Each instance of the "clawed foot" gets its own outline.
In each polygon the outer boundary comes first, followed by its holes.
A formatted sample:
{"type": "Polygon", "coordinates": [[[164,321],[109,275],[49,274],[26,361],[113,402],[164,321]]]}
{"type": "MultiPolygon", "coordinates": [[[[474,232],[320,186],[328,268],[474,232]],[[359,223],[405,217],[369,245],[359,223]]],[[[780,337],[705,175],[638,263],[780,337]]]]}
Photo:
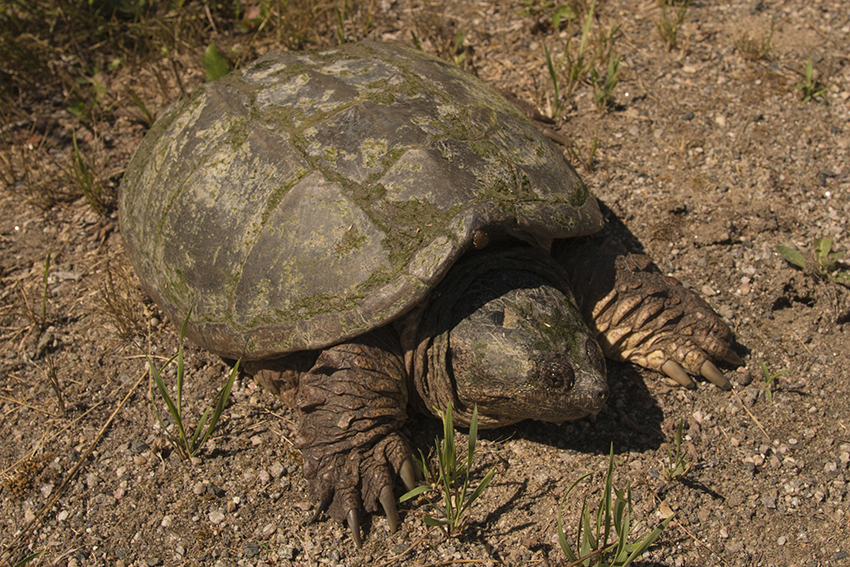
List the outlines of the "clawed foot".
{"type": "Polygon", "coordinates": [[[616,281],[613,289],[593,306],[593,319],[601,346],[606,355],[611,358],[630,361],[650,369],[662,372],[684,387],[695,388],[695,384],[689,375],[701,375],[725,391],[731,389],[731,384],[711,360],[740,365],[744,361],[731,349],[732,331],[701,297],[684,287],[676,279],[658,273],[647,256],[629,254],[616,257],[616,281]]]}
{"type": "Polygon", "coordinates": [[[732,331],[705,301],[674,278],[662,275],[647,256],[628,253],[622,245],[610,237],[602,243],[592,241],[577,245],[569,244],[556,252],[555,256],[570,274],[579,308],[597,338],[606,357],[616,360],[629,361],[664,374],[688,389],[697,387],[690,375],[700,375],[721,388],[728,390],[731,386],[714,361],[740,365],[744,363],[732,349],[732,331]]]}
{"type": "Polygon", "coordinates": [[[357,548],[363,544],[360,531],[361,511],[374,512],[381,508],[387,516],[390,531],[395,532],[399,519],[393,491],[393,481],[398,475],[410,490],[417,484],[408,441],[398,430],[406,420],[407,393],[403,385],[404,369],[400,354],[378,336],[371,334],[360,338],[356,343],[345,343],[323,351],[310,371],[301,375],[296,404],[303,414],[295,446],[302,450],[305,476],[312,494],[319,502],[313,521],[325,511],[336,520],[348,524],[357,548]]]}
{"type": "Polygon", "coordinates": [[[338,521],[347,523],[355,544],[359,549],[362,545],[361,526],[361,511],[374,512],[381,508],[386,516],[390,532],[394,533],[398,527],[399,519],[393,487],[393,478],[398,475],[408,490],[416,486],[415,468],[409,456],[406,441],[397,433],[383,439],[370,449],[353,449],[344,454],[337,453],[324,458],[316,459],[314,454],[325,450],[314,446],[304,449],[305,464],[303,473],[308,480],[311,493],[319,502],[309,522],[316,521],[324,511],[338,521]],[[407,454],[397,467],[391,463],[403,454],[407,454]]]}

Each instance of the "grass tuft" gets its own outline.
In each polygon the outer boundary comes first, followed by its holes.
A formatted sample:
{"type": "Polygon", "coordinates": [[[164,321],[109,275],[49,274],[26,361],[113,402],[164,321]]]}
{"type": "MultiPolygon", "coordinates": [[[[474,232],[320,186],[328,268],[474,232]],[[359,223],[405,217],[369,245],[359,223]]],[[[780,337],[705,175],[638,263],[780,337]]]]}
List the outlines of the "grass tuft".
{"type": "Polygon", "coordinates": [[[424,515],[423,520],[426,525],[441,528],[447,537],[461,534],[469,519],[469,510],[487,487],[495,474],[495,469],[490,470],[476,487],[472,490],[470,476],[474,458],[477,439],[478,419],[477,405],[474,409],[469,427],[468,446],[465,461],[458,459],[452,415],[452,406],[451,401],[444,414],[440,411],[444,432],[443,441],[435,440],[437,450],[437,465],[435,471],[421,453],[417,461],[426,483],[406,493],[400,499],[400,503],[422,495],[435,513],[424,515]],[[427,496],[431,492],[442,496],[433,500],[427,496]]]}
{"type": "Polygon", "coordinates": [[[770,30],[759,38],[753,37],[747,32],[742,33],[736,41],[735,46],[738,51],[744,59],[753,62],[766,59],[769,54],[772,50],[771,42],[776,28],[771,24],[770,30]]]}
{"type": "Polygon", "coordinates": [[[795,88],[801,92],[803,102],[808,102],[814,100],[820,100],[824,105],[828,104],[826,96],[828,85],[821,84],[820,80],[814,77],[814,70],[812,60],[808,58],[804,72],[804,81],[797,84],[795,88]]]}
{"type": "MultiPolygon", "coordinates": [[[[625,567],[643,555],[672,520],[673,516],[662,521],[655,529],[639,538],[633,543],[628,542],[630,537],[632,504],[630,485],[623,491],[613,488],[613,479],[614,457],[612,443],[610,452],[603,493],[595,514],[587,504],[587,497],[584,499],[574,542],[579,546],[574,549],[570,544],[564,531],[561,505],[558,511],[558,541],[571,566],[579,566],[625,567]]],[[[574,482],[564,496],[564,501],[579,483],[590,476],[589,472],[574,482]]]]}
{"type": "Polygon", "coordinates": [[[771,404],[773,401],[773,397],[774,383],[778,377],[789,373],[789,370],[785,370],[774,373],[771,373],[764,361],[760,359],[759,362],[763,375],[764,381],[764,388],[765,396],[771,404]]]}
{"type": "Polygon", "coordinates": [[[212,433],[227,403],[232,386],[238,373],[239,361],[233,367],[225,384],[215,397],[218,401],[210,419],[210,408],[206,409],[202,415],[191,436],[187,434],[188,428],[185,423],[182,405],[182,398],[184,375],[183,341],[192,309],[190,308],[181,328],[178,346],[178,353],[158,369],[151,359],[147,357],[152,379],[159,393],[176,425],[177,435],[170,433],[163,422],[162,417],[154,400],[153,385],[151,385],[151,398],[158,423],[170,442],[183,459],[189,459],[195,457],[212,433]],[[170,364],[176,360],[177,367],[176,378],[176,403],[171,397],[161,375],[162,371],[170,364]]]}
{"type": "Polygon", "coordinates": [[[789,263],[822,280],[829,280],[850,287],[850,268],[846,263],[842,262],[845,252],[836,252],[832,250],[833,241],[829,236],[813,240],[814,253],[801,252],[794,248],[782,245],[776,247],[777,252],[789,263]]]}
{"type": "Polygon", "coordinates": [[[685,455],[681,450],[683,427],[683,420],[680,419],[675,437],[675,453],[671,451],[668,443],[668,456],[667,475],[670,480],[680,480],[685,477],[690,470],[692,465],[685,460],[685,455]]]}
{"type": "Polygon", "coordinates": [[[668,11],[668,3],[664,2],[661,7],[662,11],[660,20],[655,24],[663,43],[666,51],[670,52],[677,47],[678,40],[677,38],[679,29],[683,26],[687,10],[689,6],[689,2],[682,2],[675,11],[675,15],[671,15],[668,11]]]}

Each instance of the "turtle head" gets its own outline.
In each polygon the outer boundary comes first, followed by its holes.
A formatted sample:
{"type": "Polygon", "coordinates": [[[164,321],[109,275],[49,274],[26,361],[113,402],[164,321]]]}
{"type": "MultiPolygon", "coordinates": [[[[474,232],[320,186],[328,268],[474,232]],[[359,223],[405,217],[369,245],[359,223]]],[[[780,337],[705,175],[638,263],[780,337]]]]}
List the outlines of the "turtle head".
{"type": "Polygon", "coordinates": [[[461,278],[466,285],[452,296],[451,305],[442,304],[449,294],[440,295],[431,307],[444,313],[444,331],[435,336],[431,344],[429,372],[428,382],[444,375],[454,389],[454,398],[462,410],[454,412],[461,423],[477,404],[481,427],[496,427],[528,419],[559,422],[575,419],[600,412],[608,393],[604,359],[600,348],[583,321],[563,280],[558,278],[559,268],[541,251],[534,251],[534,258],[524,263],[511,262],[499,255],[493,255],[492,261],[472,270],[474,277],[461,278]]]}

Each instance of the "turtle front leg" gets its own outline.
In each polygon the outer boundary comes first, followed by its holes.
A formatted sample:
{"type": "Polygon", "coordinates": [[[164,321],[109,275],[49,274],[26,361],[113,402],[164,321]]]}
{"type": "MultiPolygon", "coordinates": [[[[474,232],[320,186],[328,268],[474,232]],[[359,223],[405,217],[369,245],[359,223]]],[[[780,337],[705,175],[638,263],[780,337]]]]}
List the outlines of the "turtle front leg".
{"type": "Polygon", "coordinates": [[[560,250],[555,251],[556,259],[568,270],[578,305],[587,323],[594,332],[606,357],[616,360],[629,361],[665,374],[685,387],[694,388],[695,384],[688,374],[701,375],[723,389],[730,389],[731,385],[711,360],[740,364],[744,363],[731,347],[732,331],[702,298],[674,278],[663,275],[647,256],[629,253],[618,241],[608,237],[600,244],[592,239],[584,242],[566,241],[560,250]]]}
{"type": "Polygon", "coordinates": [[[393,491],[393,478],[399,475],[410,490],[416,485],[409,443],[399,429],[406,420],[407,396],[404,365],[397,348],[378,331],[322,351],[312,368],[301,376],[295,403],[303,415],[295,444],[302,451],[304,476],[308,479],[311,493],[321,502],[313,519],[325,509],[336,520],[348,523],[357,548],[361,546],[360,515],[362,509],[368,512],[377,511],[379,504],[385,510],[391,532],[397,529],[398,518],[393,491]]]}

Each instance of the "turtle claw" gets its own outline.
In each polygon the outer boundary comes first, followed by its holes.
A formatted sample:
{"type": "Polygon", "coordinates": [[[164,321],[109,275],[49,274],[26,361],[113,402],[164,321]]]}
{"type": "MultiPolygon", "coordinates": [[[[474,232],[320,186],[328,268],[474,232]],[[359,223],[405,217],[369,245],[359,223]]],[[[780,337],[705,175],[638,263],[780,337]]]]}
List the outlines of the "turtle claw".
{"type": "Polygon", "coordinates": [[[700,374],[717,386],[724,390],[731,390],[732,386],[728,379],[727,379],[711,361],[707,360],[701,365],[700,374]]]}
{"type": "Polygon", "coordinates": [[[661,366],[661,370],[669,377],[682,386],[689,389],[696,389],[696,384],[688,375],[679,364],[672,360],[668,360],[661,366]]]}
{"type": "Polygon", "coordinates": [[[315,523],[319,518],[329,507],[332,501],[330,500],[320,500],[314,510],[307,522],[309,524],[315,523]]]}
{"type": "Polygon", "coordinates": [[[730,348],[728,348],[723,358],[724,362],[736,366],[740,366],[744,365],[744,361],[735,351],[730,348]]]}
{"type": "Polygon", "coordinates": [[[392,489],[390,486],[384,486],[381,490],[379,499],[384,510],[391,533],[395,533],[397,530],[399,518],[392,489]]]}
{"type": "Polygon", "coordinates": [[[360,531],[360,527],[359,514],[357,509],[351,509],[348,513],[347,518],[347,522],[355,544],[358,549],[362,548],[362,539],[360,531]]]}
{"type": "Polygon", "coordinates": [[[410,458],[409,457],[404,460],[399,471],[399,474],[405,486],[408,491],[412,490],[418,486],[418,483],[416,479],[416,470],[410,458]]]}

